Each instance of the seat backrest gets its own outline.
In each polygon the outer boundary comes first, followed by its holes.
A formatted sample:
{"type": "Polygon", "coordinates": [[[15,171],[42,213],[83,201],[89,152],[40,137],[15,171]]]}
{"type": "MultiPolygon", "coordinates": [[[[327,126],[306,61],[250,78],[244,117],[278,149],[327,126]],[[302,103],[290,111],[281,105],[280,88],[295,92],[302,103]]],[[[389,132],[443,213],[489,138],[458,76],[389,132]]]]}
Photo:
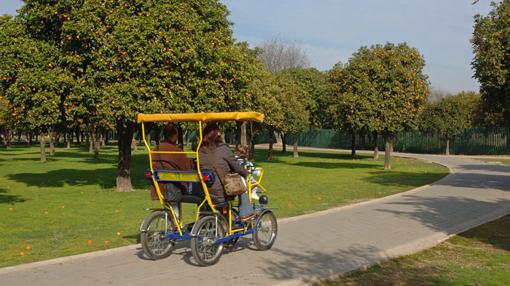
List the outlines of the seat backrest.
{"type": "MultiPolygon", "coordinates": [[[[200,178],[196,170],[179,170],[159,169],[155,169],[153,174],[156,181],[161,182],[200,182],[200,178]]],[[[202,171],[202,176],[206,183],[214,182],[214,173],[211,171],[202,171]]]]}

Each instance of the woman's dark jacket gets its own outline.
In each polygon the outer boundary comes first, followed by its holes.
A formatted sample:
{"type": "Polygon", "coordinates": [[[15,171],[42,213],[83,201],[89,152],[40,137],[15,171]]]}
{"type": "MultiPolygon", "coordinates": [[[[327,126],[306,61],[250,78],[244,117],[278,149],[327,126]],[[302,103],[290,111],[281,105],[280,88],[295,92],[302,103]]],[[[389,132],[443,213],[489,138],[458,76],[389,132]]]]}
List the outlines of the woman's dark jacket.
{"type": "MultiPolygon", "coordinates": [[[[242,168],[238,161],[235,159],[234,155],[227,145],[223,143],[215,146],[205,147],[201,147],[199,151],[200,166],[202,170],[209,170],[214,171],[216,176],[219,176],[215,170],[214,165],[224,174],[231,173],[237,173],[244,177],[248,176],[249,173],[246,169],[242,168]]],[[[213,185],[208,188],[212,199],[216,203],[225,201],[226,196],[221,182],[217,177],[213,185]]]]}

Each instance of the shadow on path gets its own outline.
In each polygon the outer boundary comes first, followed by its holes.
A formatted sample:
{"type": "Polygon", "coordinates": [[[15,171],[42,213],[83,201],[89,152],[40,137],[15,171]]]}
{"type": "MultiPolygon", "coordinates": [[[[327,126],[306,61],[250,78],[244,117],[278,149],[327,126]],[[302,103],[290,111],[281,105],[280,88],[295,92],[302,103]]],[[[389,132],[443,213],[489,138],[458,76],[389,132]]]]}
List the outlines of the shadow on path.
{"type": "Polygon", "coordinates": [[[419,222],[431,229],[449,234],[453,234],[465,229],[459,229],[464,223],[478,219],[480,213],[491,213],[493,210],[510,207],[510,200],[506,199],[499,199],[492,202],[482,201],[474,199],[449,196],[428,197],[409,195],[403,195],[399,202],[391,202],[383,204],[388,206],[388,208],[378,208],[377,211],[406,217],[419,222]],[[476,213],[471,211],[476,209],[476,213]]]}
{"type": "Polygon", "coordinates": [[[274,248],[270,251],[280,254],[278,255],[284,259],[272,260],[266,260],[263,267],[259,267],[265,274],[277,280],[301,279],[306,284],[316,281],[312,277],[329,278],[334,275],[337,275],[339,270],[352,270],[369,265],[377,261],[381,260],[381,256],[377,254],[381,250],[372,246],[353,246],[346,250],[339,250],[329,253],[303,250],[301,251],[297,250],[292,252],[283,250],[278,248],[274,248]]]}

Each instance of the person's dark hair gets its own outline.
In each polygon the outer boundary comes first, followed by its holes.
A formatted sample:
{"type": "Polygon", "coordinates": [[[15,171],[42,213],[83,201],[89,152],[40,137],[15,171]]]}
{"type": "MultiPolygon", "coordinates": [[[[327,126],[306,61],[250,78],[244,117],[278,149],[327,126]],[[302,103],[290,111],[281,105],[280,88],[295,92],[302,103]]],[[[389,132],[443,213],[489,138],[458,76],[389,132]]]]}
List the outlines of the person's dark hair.
{"type": "MultiPolygon", "coordinates": [[[[164,139],[166,140],[170,140],[178,134],[178,129],[172,124],[168,124],[163,130],[164,139]]],[[[174,143],[176,142],[171,142],[174,143]]],[[[174,139],[176,139],[175,137],[174,139]]]]}
{"type": "Polygon", "coordinates": [[[209,147],[218,145],[222,142],[220,129],[216,123],[209,123],[203,130],[202,134],[203,138],[202,145],[206,147],[209,147]]]}

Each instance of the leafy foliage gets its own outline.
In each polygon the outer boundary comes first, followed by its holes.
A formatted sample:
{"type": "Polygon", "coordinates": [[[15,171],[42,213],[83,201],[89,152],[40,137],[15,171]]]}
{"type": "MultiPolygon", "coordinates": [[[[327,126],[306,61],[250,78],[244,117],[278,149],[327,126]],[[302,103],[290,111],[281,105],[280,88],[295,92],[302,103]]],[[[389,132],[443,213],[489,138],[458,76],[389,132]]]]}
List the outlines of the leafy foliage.
{"type": "Polygon", "coordinates": [[[460,134],[467,128],[472,126],[474,122],[479,98],[475,93],[469,92],[464,92],[454,96],[447,96],[439,101],[427,104],[425,111],[422,115],[422,124],[421,129],[428,133],[441,135],[445,140],[449,140],[455,136],[460,134]]]}
{"type": "Polygon", "coordinates": [[[423,74],[424,60],[417,50],[404,43],[397,45],[389,44],[360,48],[352,57],[346,66],[337,65],[330,74],[330,78],[334,85],[333,91],[336,102],[335,106],[337,118],[337,126],[341,128],[351,128],[355,130],[365,129],[370,132],[387,133],[396,133],[417,127],[418,117],[423,109],[428,94],[427,77],[423,74]]]}
{"type": "Polygon", "coordinates": [[[302,95],[306,96],[302,100],[310,116],[309,125],[315,128],[326,128],[331,125],[327,110],[331,102],[330,101],[329,85],[327,79],[327,74],[314,68],[293,68],[287,69],[280,73],[289,77],[303,90],[307,92],[302,95]]]}
{"type": "Polygon", "coordinates": [[[510,24],[510,1],[492,2],[492,11],[486,16],[476,15],[472,42],[475,56],[473,60],[472,65],[475,71],[475,76],[481,84],[480,90],[484,105],[484,120],[486,125],[510,125],[510,81],[509,77],[510,69],[510,58],[509,54],[510,40],[510,31],[508,27],[510,24]]]}
{"type": "Polygon", "coordinates": [[[8,16],[2,16],[0,20],[0,42],[3,47],[0,52],[0,57],[4,59],[0,65],[0,76],[2,89],[10,103],[11,111],[11,118],[15,126],[22,127],[44,131],[51,126],[58,124],[61,112],[59,107],[60,96],[68,87],[67,83],[71,80],[66,72],[54,66],[59,52],[50,45],[44,42],[30,38],[26,33],[23,25],[8,16]]]}

